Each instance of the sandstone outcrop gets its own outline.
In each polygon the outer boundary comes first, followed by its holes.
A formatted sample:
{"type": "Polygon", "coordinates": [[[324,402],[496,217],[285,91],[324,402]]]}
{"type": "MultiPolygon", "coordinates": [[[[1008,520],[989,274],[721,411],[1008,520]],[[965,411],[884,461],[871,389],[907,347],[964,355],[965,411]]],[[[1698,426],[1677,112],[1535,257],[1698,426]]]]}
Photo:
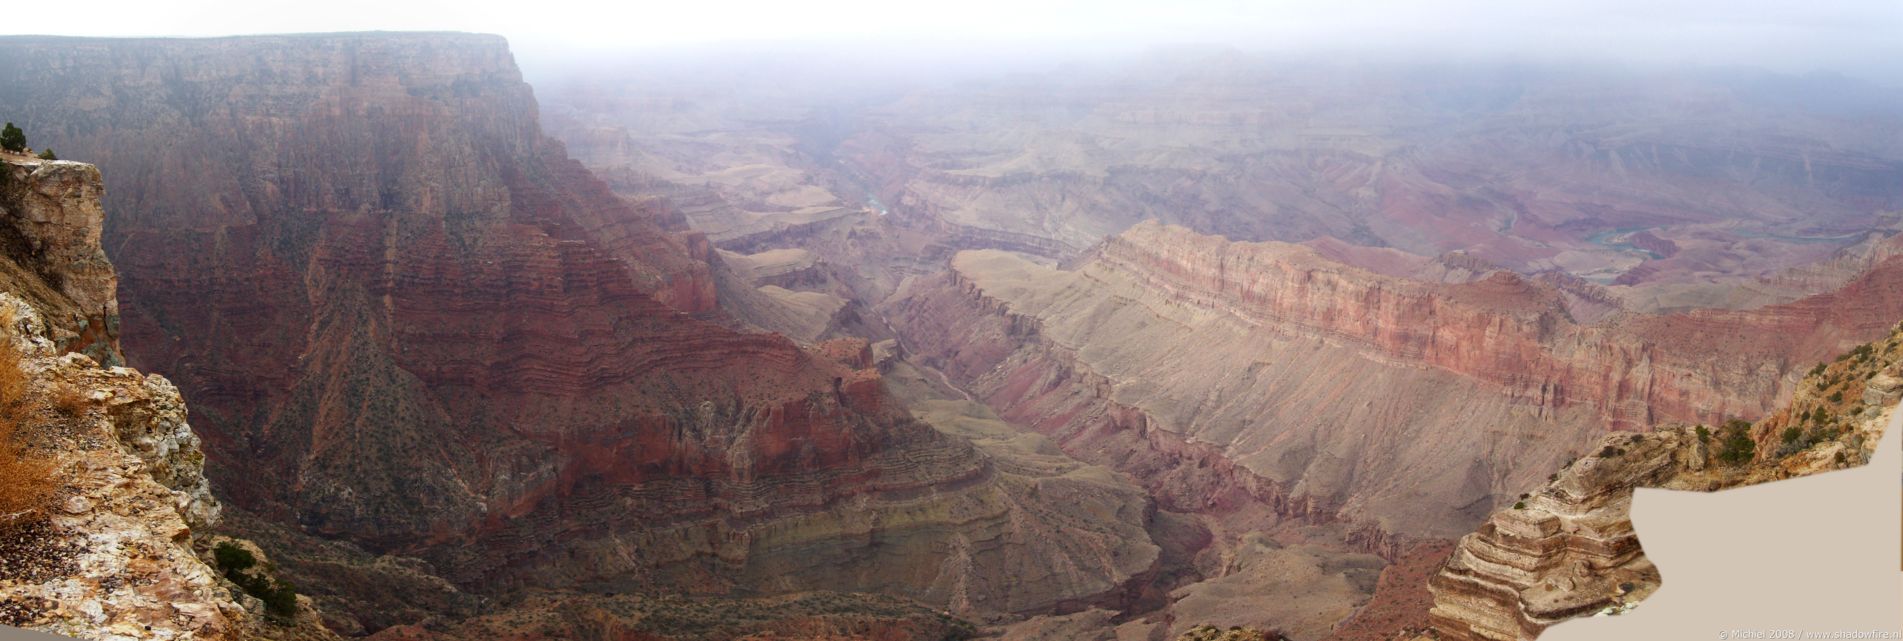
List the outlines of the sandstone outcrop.
{"type": "Polygon", "coordinates": [[[43,522],[4,529],[5,563],[0,565],[0,623],[65,635],[105,639],[241,639],[251,619],[219,577],[193,551],[194,540],[206,536],[220,510],[202,475],[203,459],[176,388],[162,377],[100,366],[85,355],[62,353],[47,336],[60,334],[30,303],[9,293],[0,293],[0,315],[10,320],[0,337],[23,356],[18,365],[33,382],[29,394],[47,400],[64,394],[56,429],[42,429],[34,448],[55,458],[60,486],[43,522]]]}
{"type": "MultiPolygon", "coordinates": [[[[0,224],[8,241],[0,250],[0,348],[8,357],[0,366],[19,370],[0,374],[22,386],[9,394],[8,434],[30,457],[46,460],[51,493],[26,511],[0,517],[0,624],[90,639],[334,639],[307,617],[288,625],[265,621],[259,608],[198,556],[222,512],[204,474],[205,459],[178,389],[164,377],[106,364],[120,358],[113,268],[100,250],[102,186],[99,171],[89,164],[0,157],[0,224]]],[[[25,485],[4,488],[8,494],[26,491],[25,485]]]]}
{"type": "Polygon", "coordinates": [[[1530,640],[1553,623],[1632,606],[1657,589],[1662,579],[1637,540],[1629,515],[1633,490],[1641,487],[1711,491],[1807,475],[1868,463],[1896,407],[1891,379],[1903,366],[1903,324],[1893,334],[1815,369],[1783,409],[1755,425],[1734,423],[1716,431],[1704,426],[1674,427],[1651,433],[1609,436],[1595,453],[1572,463],[1510,508],[1499,510],[1474,533],[1464,537],[1444,567],[1428,583],[1435,596],[1430,625],[1441,640],[1530,640]]]}
{"type": "Polygon", "coordinates": [[[117,336],[120,319],[116,293],[117,277],[104,252],[101,237],[105,218],[102,206],[103,185],[96,167],[84,163],[46,160],[8,154],[0,162],[0,211],[4,211],[4,229],[0,229],[0,251],[19,260],[6,266],[20,271],[3,275],[7,288],[53,320],[49,326],[56,349],[83,353],[105,366],[124,364],[117,336]]]}

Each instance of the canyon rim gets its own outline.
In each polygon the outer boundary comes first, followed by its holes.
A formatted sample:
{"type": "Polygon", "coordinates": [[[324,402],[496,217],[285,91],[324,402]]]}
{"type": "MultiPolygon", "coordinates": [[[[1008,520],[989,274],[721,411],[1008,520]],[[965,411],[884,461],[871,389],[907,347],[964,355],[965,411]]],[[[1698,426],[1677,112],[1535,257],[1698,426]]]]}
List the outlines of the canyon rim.
{"type": "Polygon", "coordinates": [[[1043,67],[830,65],[824,56],[605,53],[534,63],[504,36],[454,32],[349,32],[198,38],[0,37],[0,114],[32,144],[0,151],[0,476],[0,624],[95,639],[1068,640],[1521,640],[1573,618],[1628,612],[1668,580],[1645,554],[1628,513],[1637,487],[1713,492],[1868,464],[1903,392],[1903,88],[1882,79],[1699,67],[1333,59],[1190,47],[1043,67]]]}

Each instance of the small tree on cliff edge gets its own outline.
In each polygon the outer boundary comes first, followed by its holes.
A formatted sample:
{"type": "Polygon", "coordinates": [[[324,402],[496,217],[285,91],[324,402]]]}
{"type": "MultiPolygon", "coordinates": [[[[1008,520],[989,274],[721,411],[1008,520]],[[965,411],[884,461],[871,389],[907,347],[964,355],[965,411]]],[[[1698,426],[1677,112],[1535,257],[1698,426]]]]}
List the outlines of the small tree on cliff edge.
{"type": "Polygon", "coordinates": [[[26,148],[26,138],[23,131],[12,123],[6,122],[4,128],[0,128],[0,149],[23,154],[26,148]]]}
{"type": "Polygon", "coordinates": [[[58,160],[57,156],[50,147],[41,151],[38,155],[39,159],[51,161],[58,160]]]}

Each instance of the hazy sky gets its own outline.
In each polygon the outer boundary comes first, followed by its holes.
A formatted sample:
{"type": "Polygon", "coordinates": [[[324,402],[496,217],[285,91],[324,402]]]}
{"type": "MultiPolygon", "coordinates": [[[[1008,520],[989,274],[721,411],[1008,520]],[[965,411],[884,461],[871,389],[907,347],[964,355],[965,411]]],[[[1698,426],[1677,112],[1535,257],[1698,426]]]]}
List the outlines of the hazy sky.
{"type": "Polygon", "coordinates": [[[1156,0],[935,0],[927,3],[886,0],[690,0],[595,3],[566,0],[327,0],[320,2],[93,0],[80,5],[51,2],[17,3],[3,28],[64,35],[209,35],[356,30],[454,30],[498,33],[509,37],[520,57],[553,56],[577,50],[641,49],[767,41],[844,41],[928,49],[941,54],[980,48],[1080,52],[1180,44],[1226,44],[1254,50],[1469,55],[1765,66],[1788,71],[1826,68],[1891,77],[1903,56],[1903,0],[1156,0]]]}

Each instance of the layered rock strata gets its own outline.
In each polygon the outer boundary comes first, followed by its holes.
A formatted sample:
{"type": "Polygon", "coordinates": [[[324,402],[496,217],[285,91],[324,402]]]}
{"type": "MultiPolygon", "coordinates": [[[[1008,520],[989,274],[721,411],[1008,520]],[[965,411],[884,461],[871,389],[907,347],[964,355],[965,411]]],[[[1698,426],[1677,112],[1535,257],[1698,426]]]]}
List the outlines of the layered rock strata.
{"type": "Polygon", "coordinates": [[[1795,364],[1818,361],[1850,342],[1882,333],[1903,310],[1888,303],[1862,300],[1862,291],[1889,292],[1903,284],[1903,263],[1881,261],[1839,290],[1784,305],[1748,311],[1708,311],[1674,315],[1627,314],[1592,327],[1575,322],[1559,289],[1502,270],[1470,282],[1447,284],[1392,278],[1323,259],[1303,247],[1270,243],[1237,243],[1146,222],[1106,241],[1090,260],[1091,265],[1130,274],[1171,301],[1233,314],[1261,329],[1357,343],[1387,357],[1428,365],[1500,386],[1515,399],[1550,408],[1584,404],[1597,410],[1616,429],[1633,429],[1664,420],[1713,421],[1739,414],[1763,415],[1779,397],[1784,377],[1795,364]]]}
{"type": "Polygon", "coordinates": [[[1496,512],[1475,532],[1463,538],[1446,564],[1428,583],[1435,597],[1429,623],[1442,640],[1531,640],[1553,623],[1632,606],[1657,589],[1662,579],[1637,540],[1629,515],[1634,488],[1644,487],[1699,491],[1711,491],[1814,474],[1868,463],[1897,405],[1897,372],[1903,371],[1903,325],[1894,334],[1815,369],[1785,408],[1753,426],[1737,423],[1719,430],[1696,426],[1670,428],[1651,433],[1608,437],[1596,452],[1569,465],[1513,506],[1496,512]]]}
{"type": "Polygon", "coordinates": [[[119,312],[116,291],[118,280],[102,246],[103,219],[103,186],[98,169],[91,164],[48,160],[8,155],[0,165],[0,206],[7,213],[0,231],[0,251],[14,258],[5,277],[10,290],[49,317],[48,329],[57,350],[79,352],[107,366],[124,364],[118,341],[119,312]]]}
{"type": "Polygon", "coordinates": [[[1668,316],[1616,314],[1593,326],[1573,321],[1565,289],[1500,270],[1448,283],[1387,276],[1326,260],[1306,246],[1237,242],[1147,223],[1106,242],[1073,269],[1056,269],[1000,252],[963,252],[942,279],[921,281],[885,309],[917,355],[968,386],[1003,416],[1054,435],[1070,452],[1132,472],[1171,509],[1200,510],[1254,501],[1288,517],[1374,519],[1380,532],[1451,536],[1465,531],[1500,499],[1534,482],[1570,452],[1584,452],[1606,428],[1629,431],[1668,421],[1716,421],[1729,416],[1762,416],[1794,387],[1795,370],[1849,344],[1882,333],[1903,311],[1892,292],[1903,286],[1903,262],[1885,261],[1836,292],[1752,311],[1704,311],[1668,316]]]}
{"type": "MultiPolygon", "coordinates": [[[[0,107],[61,152],[98,159],[108,181],[106,249],[122,267],[125,340],[139,365],[168,371],[192,400],[214,480],[227,499],[259,519],[359,545],[369,557],[418,557],[430,573],[471,591],[598,586],[704,593],[830,589],[886,592],[964,610],[1029,611],[1115,589],[1151,561],[1102,555],[1120,539],[1055,536],[1050,500],[1101,501],[1116,530],[1140,534],[1143,515],[1115,491],[1096,498],[1072,481],[1003,473],[987,454],[912,418],[865,363],[845,364],[774,334],[742,332],[719,308],[718,266],[710,244],[657,199],[621,199],[539,131],[536,105],[501,38],[458,34],[345,34],[196,40],[0,39],[0,107]]],[[[292,557],[310,545],[279,552],[283,567],[337,570],[292,557]]],[[[369,610],[340,627],[371,630],[388,619],[369,610]]],[[[374,594],[339,595],[339,604],[377,604],[374,594]]],[[[347,589],[374,589],[374,580],[345,580],[347,589]]]]}

